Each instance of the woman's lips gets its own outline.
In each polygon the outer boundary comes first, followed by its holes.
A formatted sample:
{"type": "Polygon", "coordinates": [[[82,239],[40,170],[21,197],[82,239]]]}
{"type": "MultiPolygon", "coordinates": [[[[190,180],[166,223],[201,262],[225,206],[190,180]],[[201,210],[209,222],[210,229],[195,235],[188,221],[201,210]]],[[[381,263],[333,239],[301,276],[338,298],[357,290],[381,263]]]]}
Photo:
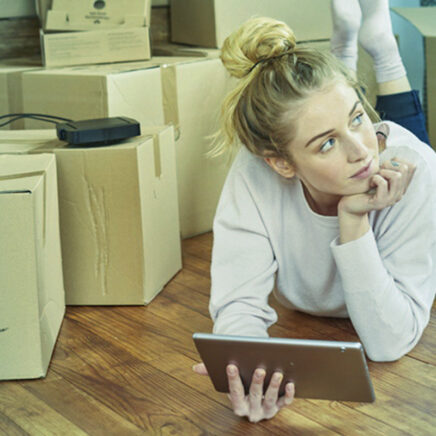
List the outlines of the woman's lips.
{"type": "Polygon", "coordinates": [[[365,179],[366,178],[371,174],[371,167],[373,160],[373,158],[367,165],[354,174],[351,178],[361,179],[365,179]]]}

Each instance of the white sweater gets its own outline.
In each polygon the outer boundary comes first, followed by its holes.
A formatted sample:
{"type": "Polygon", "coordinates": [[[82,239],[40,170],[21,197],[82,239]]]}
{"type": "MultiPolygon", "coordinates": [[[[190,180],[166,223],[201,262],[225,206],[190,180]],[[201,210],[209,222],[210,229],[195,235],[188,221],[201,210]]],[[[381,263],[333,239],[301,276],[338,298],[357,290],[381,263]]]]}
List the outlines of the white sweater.
{"type": "Polygon", "coordinates": [[[381,361],[396,360],[412,349],[419,340],[428,322],[436,290],[436,153],[407,130],[392,122],[388,122],[390,129],[386,150],[380,155],[380,163],[394,157],[402,158],[418,166],[404,197],[393,206],[369,213],[370,229],[362,238],[338,245],[339,226],[337,217],[319,215],[311,210],[305,199],[299,179],[285,180],[274,172],[264,161],[242,148],[235,159],[224,186],[214,222],[214,239],[211,270],[212,285],[209,309],[214,323],[214,333],[253,336],[267,336],[267,328],[277,321],[277,314],[268,304],[268,298],[276,283],[275,295],[282,304],[313,315],[350,318],[370,359],[381,361]]]}

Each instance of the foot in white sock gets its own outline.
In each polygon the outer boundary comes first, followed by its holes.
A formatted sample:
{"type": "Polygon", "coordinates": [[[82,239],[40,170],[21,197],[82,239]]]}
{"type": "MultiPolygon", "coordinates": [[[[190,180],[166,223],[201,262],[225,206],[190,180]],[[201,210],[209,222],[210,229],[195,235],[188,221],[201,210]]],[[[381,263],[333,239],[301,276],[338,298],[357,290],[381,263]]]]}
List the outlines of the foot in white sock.
{"type": "Polygon", "coordinates": [[[373,58],[376,77],[378,83],[385,82],[401,78],[406,75],[406,73],[398,48],[395,38],[392,32],[392,27],[389,9],[389,0],[359,0],[360,6],[362,13],[362,21],[358,38],[359,42],[362,46],[373,58]]]}
{"type": "Polygon", "coordinates": [[[333,54],[343,62],[349,68],[356,71],[357,67],[357,43],[361,17],[361,12],[358,0],[332,0],[331,6],[332,8],[333,32],[331,40],[331,50],[333,54]]]}

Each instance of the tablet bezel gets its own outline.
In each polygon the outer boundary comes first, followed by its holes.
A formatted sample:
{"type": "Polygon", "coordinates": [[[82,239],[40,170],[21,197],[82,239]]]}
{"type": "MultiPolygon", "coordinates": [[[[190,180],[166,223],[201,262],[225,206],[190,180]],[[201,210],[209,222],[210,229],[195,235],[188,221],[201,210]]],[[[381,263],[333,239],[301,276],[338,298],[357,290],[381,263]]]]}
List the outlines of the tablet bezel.
{"type": "Polygon", "coordinates": [[[207,369],[215,389],[220,392],[228,392],[228,382],[225,369],[228,363],[233,363],[238,366],[245,389],[247,394],[253,371],[259,366],[266,370],[264,389],[265,390],[273,373],[280,370],[284,375],[279,394],[283,396],[285,385],[288,381],[293,381],[295,385],[295,397],[341,401],[370,402],[376,400],[363,348],[361,342],[351,342],[299,339],[248,337],[240,336],[218,335],[207,333],[193,333],[193,339],[197,349],[207,369]]]}

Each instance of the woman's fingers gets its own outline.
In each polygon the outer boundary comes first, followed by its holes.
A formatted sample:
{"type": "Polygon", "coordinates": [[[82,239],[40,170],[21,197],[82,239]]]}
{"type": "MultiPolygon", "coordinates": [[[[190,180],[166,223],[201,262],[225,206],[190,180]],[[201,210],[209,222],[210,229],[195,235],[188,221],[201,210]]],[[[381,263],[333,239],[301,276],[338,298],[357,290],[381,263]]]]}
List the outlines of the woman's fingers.
{"type": "Polygon", "coordinates": [[[295,394],[295,386],[294,384],[290,382],[286,384],[285,391],[285,395],[284,395],[278,399],[277,405],[279,409],[283,407],[287,406],[291,404],[294,398],[295,394]]]}
{"type": "Polygon", "coordinates": [[[416,166],[404,160],[398,158],[394,158],[389,162],[393,169],[397,170],[397,171],[401,172],[404,178],[405,188],[404,193],[407,189],[413,176],[416,169],[416,166]]]}
{"type": "Polygon", "coordinates": [[[294,398],[295,394],[295,385],[292,383],[287,383],[285,389],[285,395],[279,398],[279,399],[277,403],[278,407],[281,408],[287,406],[291,404],[294,398]]]}
{"type": "Polygon", "coordinates": [[[398,171],[391,170],[387,169],[381,169],[380,174],[387,182],[388,189],[385,196],[382,200],[387,206],[391,206],[397,202],[401,199],[406,189],[404,176],[398,171]]]}
{"type": "Polygon", "coordinates": [[[391,206],[401,200],[407,189],[413,176],[416,167],[404,161],[395,158],[384,163],[381,167],[378,175],[373,177],[372,183],[376,185],[377,189],[375,194],[371,201],[374,206],[379,209],[387,206],[391,206]],[[380,176],[387,181],[387,183],[383,183],[380,176]]]}
{"type": "Polygon", "coordinates": [[[204,364],[205,363],[199,363],[194,365],[193,365],[192,369],[198,374],[201,375],[208,375],[208,372],[204,364]]]}
{"type": "Polygon", "coordinates": [[[265,415],[265,418],[269,418],[275,415],[279,409],[277,404],[279,396],[279,389],[283,378],[283,374],[279,372],[275,372],[272,376],[268,387],[265,393],[263,403],[263,407],[265,415]]]}
{"type": "Polygon", "coordinates": [[[401,179],[403,183],[403,194],[406,192],[412,178],[416,169],[416,166],[411,164],[408,162],[398,158],[394,158],[382,164],[381,169],[385,169],[395,171],[401,174],[401,179]]]}
{"type": "Polygon", "coordinates": [[[262,408],[263,394],[263,388],[266,371],[262,368],[257,368],[254,372],[252,378],[251,384],[250,384],[248,400],[250,412],[248,417],[251,422],[256,422],[263,418],[262,408]]]}
{"type": "Polygon", "coordinates": [[[377,174],[372,177],[371,182],[371,186],[376,188],[375,194],[369,199],[369,203],[371,204],[373,209],[381,208],[386,206],[384,201],[387,196],[388,190],[388,181],[379,174],[377,174]]]}
{"type": "Polygon", "coordinates": [[[251,382],[248,395],[245,395],[245,390],[236,365],[228,364],[226,369],[229,387],[229,392],[228,396],[231,401],[234,413],[238,416],[246,416],[250,422],[257,422],[266,419],[272,418],[281,408],[290,404],[293,400],[295,391],[293,383],[287,383],[285,391],[285,395],[279,398],[278,395],[283,376],[280,372],[274,372],[264,396],[263,389],[266,372],[263,368],[258,368],[254,371],[251,382]]]}
{"type": "Polygon", "coordinates": [[[227,375],[229,387],[229,397],[232,403],[233,408],[234,412],[237,416],[247,416],[249,411],[248,405],[245,399],[245,392],[244,387],[240,378],[238,368],[234,364],[229,364],[226,368],[227,375]]]}

